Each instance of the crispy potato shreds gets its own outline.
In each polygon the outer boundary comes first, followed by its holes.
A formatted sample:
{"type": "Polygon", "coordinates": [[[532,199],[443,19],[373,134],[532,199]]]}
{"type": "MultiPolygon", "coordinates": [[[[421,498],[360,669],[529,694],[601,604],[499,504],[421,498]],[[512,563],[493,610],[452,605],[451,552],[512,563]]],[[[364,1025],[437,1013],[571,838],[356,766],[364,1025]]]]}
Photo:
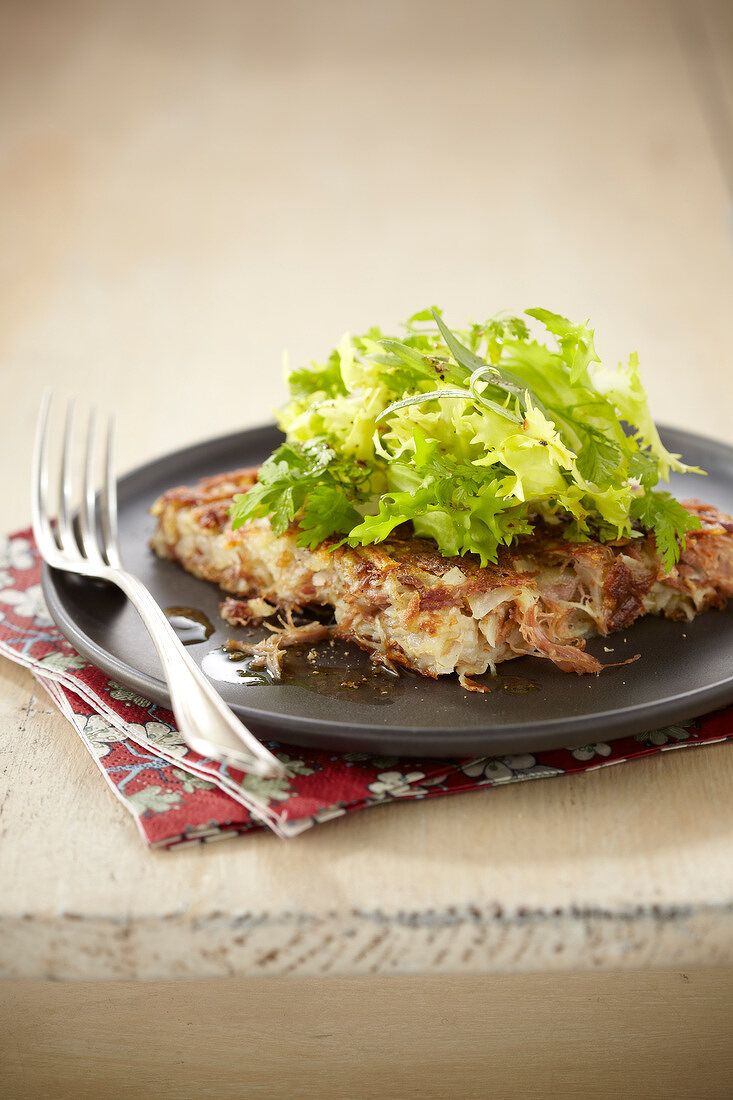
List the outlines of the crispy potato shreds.
{"type": "Polygon", "coordinates": [[[233,533],[226,515],[234,493],[247,491],[256,479],[256,471],[248,470],[208,479],[198,487],[177,489],[162,496],[153,509],[159,523],[151,544],[160,556],[179,561],[189,572],[218,584],[235,598],[224,607],[245,608],[236,622],[253,622],[252,614],[277,606],[287,613],[308,608],[334,608],[334,632],[319,622],[296,628],[290,619],[269,638],[243,650],[279,676],[283,648],[336,636],[367,649],[374,661],[390,669],[399,664],[431,678],[459,671],[464,680],[523,654],[549,659],[564,672],[597,673],[607,666],[585,650],[585,638],[625,629],[646,613],[688,622],[706,608],[722,608],[733,593],[733,520],[713,507],[693,500],[684,505],[702,524],[689,534],[679,562],[666,574],[653,537],[648,534],[609,543],[564,541],[562,525],[538,525],[533,535],[499,551],[497,563],[482,567],[477,557],[444,558],[432,540],[411,537],[403,530],[378,544],[353,548],[327,541],[312,550],[298,545],[296,527],[277,537],[265,518],[249,522],[233,533]]]}
{"type": "Polygon", "coordinates": [[[270,604],[265,600],[259,597],[247,599],[236,599],[228,596],[220,605],[220,615],[230,626],[256,625],[277,613],[278,608],[270,604]]]}

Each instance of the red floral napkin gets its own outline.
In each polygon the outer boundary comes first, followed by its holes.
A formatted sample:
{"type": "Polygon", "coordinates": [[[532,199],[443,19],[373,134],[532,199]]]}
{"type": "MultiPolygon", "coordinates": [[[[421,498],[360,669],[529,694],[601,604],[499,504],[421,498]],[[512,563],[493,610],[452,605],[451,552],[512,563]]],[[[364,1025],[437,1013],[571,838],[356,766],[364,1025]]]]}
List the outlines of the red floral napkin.
{"type": "Polygon", "coordinates": [[[186,747],[175,725],[172,713],[125,688],[83,659],[56,629],[44,604],[40,583],[40,560],[29,530],[12,535],[0,550],[0,653],[28,667],[77,731],[112,790],[133,816],[146,843],[167,848],[222,839],[267,826],[284,838],[293,836],[312,826],[351,812],[390,801],[426,798],[531,779],[570,774],[612,765],[662,751],[698,744],[719,742],[733,737],[733,707],[683,725],[576,749],[456,761],[426,760],[359,754],[340,755],[269,743],[286,766],[285,778],[268,780],[252,776],[201,756],[186,747]]]}

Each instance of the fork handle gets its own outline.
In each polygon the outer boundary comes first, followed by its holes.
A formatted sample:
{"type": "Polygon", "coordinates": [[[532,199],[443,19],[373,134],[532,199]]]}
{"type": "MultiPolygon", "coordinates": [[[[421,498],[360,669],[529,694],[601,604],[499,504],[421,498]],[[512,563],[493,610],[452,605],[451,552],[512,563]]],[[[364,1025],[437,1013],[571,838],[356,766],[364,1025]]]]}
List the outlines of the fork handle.
{"type": "Polygon", "coordinates": [[[171,706],[180,732],[189,746],[203,756],[221,757],[238,768],[260,776],[283,776],[285,767],[236,717],[185,649],[159,605],[139,579],[126,570],[110,570],[110,579],[121,588],[135,607],[148,631],[161,661],[171,700],[171,706]]]}

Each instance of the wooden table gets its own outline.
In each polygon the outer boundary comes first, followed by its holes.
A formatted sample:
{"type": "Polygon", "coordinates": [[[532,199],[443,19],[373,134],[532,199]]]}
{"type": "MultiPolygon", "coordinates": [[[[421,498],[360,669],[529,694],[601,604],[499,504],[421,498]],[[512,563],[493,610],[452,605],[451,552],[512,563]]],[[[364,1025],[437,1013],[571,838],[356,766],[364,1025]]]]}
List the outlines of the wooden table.
{"type": "MultiPolygon", "coordinates": [[[[186,443],[264,421],[283,396],[281,350],[296,363],[325,352],[344,330],[395,322],[426,303],[441,302],[451,320],[540,304],[595,322],[599,352],[612,359],[638,347],[657,419],[730,440],[733,275],[726,119],[733,108],[733,21],[729,4],[411,3],[272,5],[161,3],[23,5],[3,7],[0,58],[2,132],[0,358],[4,394],[2,527],[28,523],[26,473],[39,394],[47,384],[118,409],[121,470],[186,443]]],[[[25,672],[0,665],[3,782],[0,964],[18,982],[3,982],[0,1073],[5,1095],[328,1096],[730,1096],[733,965],[733,744],[689,750],[568,779],[370,811],[281,843],[267,834],[177,853],[147,852],[71,730],[25,672]]]]}

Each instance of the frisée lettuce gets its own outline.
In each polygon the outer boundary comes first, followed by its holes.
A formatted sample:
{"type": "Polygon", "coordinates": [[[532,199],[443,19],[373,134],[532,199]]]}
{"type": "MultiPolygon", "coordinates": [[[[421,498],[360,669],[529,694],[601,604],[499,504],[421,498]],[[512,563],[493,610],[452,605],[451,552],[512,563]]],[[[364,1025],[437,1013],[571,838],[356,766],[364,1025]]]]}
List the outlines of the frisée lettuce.
{"type": "Polygon", "coordinates": [[[538,518],[557,526],[567,540],[607,540],[653,531],[667,571],[677,560],[687,532],[700,524],[670,494],[655,487],[673,471],[693,470],[664,448],[649,411],[636,354],[614,369],[599,363],[592,329],[544,309],[528,309],[523,317],[499,316],[452,331],[437,308],[414,313],[398,338],[373,328],[361,336],[345,336],[323,364],[312,364],[289,373],[290,400],[278,416],[287,440],[262,465],[256,486],[235,498],[230,512],[234,528],[255,517],[268,516],[276,535],[296,524],[299,544],[312,548],[329,538],[329,545],[367,545],[384,541],[397,526],[410,523],[415,535],[434,539],[443,555],[478,554],[482,564],[496,561],[499,547],[531,533],[538,518]],[[541,340],[530,334],[530,323],[545,330],[541,340]]]}

